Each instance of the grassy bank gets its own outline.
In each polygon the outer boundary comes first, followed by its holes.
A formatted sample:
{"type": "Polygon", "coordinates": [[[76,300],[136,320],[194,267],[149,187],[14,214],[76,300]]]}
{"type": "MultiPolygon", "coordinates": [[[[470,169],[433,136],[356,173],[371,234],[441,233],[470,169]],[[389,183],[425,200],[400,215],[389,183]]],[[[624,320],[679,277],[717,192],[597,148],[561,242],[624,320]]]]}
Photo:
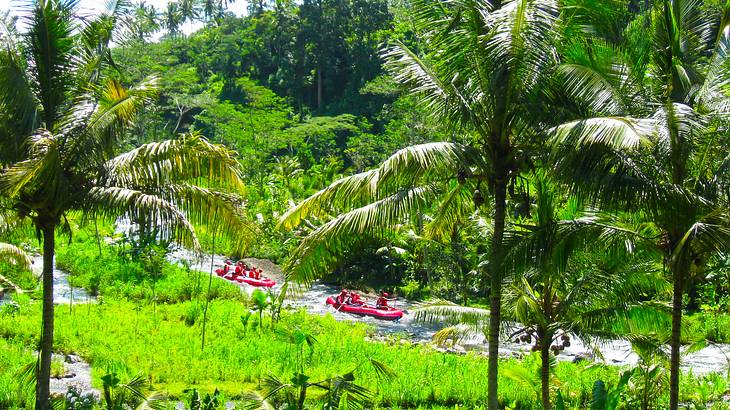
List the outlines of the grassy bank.
{"type": "MultiPolygon", "coordinates": [[[[121,247],[106,247],[100,255],[95,237],[81,232],[72,244],[63,244],[58,247],[56,262],[59,268],[70,273],[69,282],[76,287],[82,287],[92,294],[112,298],[119,298],[137,301],[151,301],[154,293],[158,303],[174,303],[192,300],[207,293],[208,278],[206,274],[174,264],[162,263],[160,275],[153,277],[141,262],[133,260],[123,254],[121,247]]],[[[243,296],[238,286],[219,280],[213,280],[210,293],[212,299],[226,299],[243,300],[243,296]]]]}
{"type": "MultiPolygon", "coordinates": [[[[100,377],[110,370],[131,375],[141,372],[150,376],[156,388],[174,397],[182,397],[184,390],[193,386],[205,392],[219,389],[229,397],[238,397],[247,390],[257,388],[261,378],[271,373],[288,378],[295,370],[296,349],[283,334],[284,329],[297,329],[312,334],[318,341],[311,352],[307,351],[307,374],[316,379],[345,373],[372,357],[392,367],[399,376],[393,381],[379,382],[364,365],[356,373],[357,380],[375,391],[379,405],[415,406],[428,404],[478,406],[485,402],[487,361],[480,356],[445,355],[421,346],[372,343],[363,340],[368,330],[364,326],[338,322],[330,317],[314,317],[301,312],[286,313],[277,330],[252,328],[245,330],[239,319],[244,308],[240,302],[219,300],[210,305],[206,349],[201,349],[201,323],[188,324],[185,318],[195,302],[159,306],[154,314],[150,305],[118,300],[109,300],[104,304],[57,310],[56,346],[58,351],[78,353],[92,363],[94,384],[100,386],[100,377]]],[[[565,395],[577,405],[588,400],[593,382],[598,379],[613,381],[618,373],[612,368],[561,363],[557,367],[557,378],[565,381],[565,395]]],[[[32,346],[36,344],[40,313],[38,303],[21,303],[19,311],[13,316],[0,316],[0,336],[16,346],[32,346]]],[[[506,403],[518,404],[522,408],[532,408],[537,405],[535,392],[505,377],[501,389],[506,403]]],[[[534,358],[522,363],[510,358],[504,361],[505,369],[530,373],[534,358]]]]}
{"type": "MultiPolygon", "coordinates": [[[[175,399],[184,398],[185,390],[194,387],[207,393],[219,388],[227,397],[235,400],[248,390],[259,389],[261,378],[271,374],[286,380],[296,371],[297,347],[290,342],[287,333],[296,330],[313,335],[317,341],[311,350],[304,347],[305,373],[316,380],[350,371],[372,358],[387,364],[396,372],[397,378],[390,381],[378,379],[367,365],[361,365],[355,373],[356,380],[376,393],[377,406],[399,408],[480,407],[485,403],[487,362],[484,357],[474,354],[462,355],[442,354],[426,346],[402,344],[395,340],[390,343],[371,343],[364,338],[371,331],[363,325],[335,321],[332,317],[312,316],[300,311],[286,312],[276,328],[271,330],[269,319],[265,317],[263,329],[259,329],[254,318],[245,329],[239,317],[249,308],[237,300],[214,300],[210,305],[205,350],[201,349],[201,316],[196,314],[191,322],[190,312],[196,309],[196,301],[161,305],[154,312],[151,304],[110,298],[100,305],[82,305],[57,309],[56,348],[59,352],[79,354],[92,364],[93,385],[101,387],[101,377],[109,371],[131,376],[141,373],[149,376],[155,388],[175,399]]],[[[24,400],[12,379],[19,366],[33,360],[32,347],[36,345],[40,326],[40,304],[22,297],[17,311],[0,313],[0,398],[11,394],[10,402],[24,400]]],[[[556,364],[555,383],[571,408],[585,408],[589,402],[594,381],[603,379],[610,386],[617,382],[621,369],[609,366],[565,363],[556,364]]],[[[538,409],[537,390],[539,384],[538,357],[529,356],[523,360],[504,359],[501,373],[500,390],[503,401],[509,408],[538,409]]],[[[724,376],[713,375],[703,378],[683,377],[685,399],[705,404],[726,394],[728,383],[724,376]]],[[[712,408],[728,408],[718,401],[712,408]]]]}
{"type": "MultiPolygon", "coordinates": [[[[237,286],[218,280],[213,281],[206,333],[206,349],[201,348],[203,301],[208,277],[178,266],[164,263],[155,283],[157,306],[151,305],[153,279],[143,264],[130,259],[111,247],[105,247],[100,258],[94,236],[75,236],[73,243],[59,245],[58,266],[72,273],[71,282],[103,296],[99,304],[58,307],[56,311],[56,351],[78,354],[91,363],[94,386],[101,387],[101,376],[113,371],[126,376],[148,375],[156,388],[174,399],[184,399],[186,389],[194,388],[209,393],[219,388],[227,398],[236,399],[248,390],[261,390],[261,379],[271,374],[287,381],[296,371],[297,348],[286,335],[297,330],[313,336],[318,340],[313,349],[304,348],[305,372],[314,381],[355,370],[356,381],[366,386],[375,393],[377,407],[386,408],[481,408],[486,402],[487,359],[477,354],[460,355],[442,354],[426,346],[403,344],[395,340],[390,343],[371,343],[365,338],[372,331],[363,325],[339,322],[330,317],[312,316],[300,311],[285,312],[281,322],[272,329],[268,317],[260,330],[254,316],[245,328],[240,318],[251,308],[250,302],[237,286]],[[379,380],[365,363],[370,357],[392,367],[398,377],[393,380],[379,380]]],[[[21,389],[17,373],[22,366],[33,361],[40,327],[40,303],[22,295],[16,309],[0,309],[0,408],[23,408],[33,394],[21,389]]],[[[614,387],[622,370],[607,365],[556,363],[554,383],[571,409],[588,407],[594,382],[601,379],[614,387]]],[[[500,393],[505,407],[516,409],[538,409],[539,360],[535,355],[521,359],[504,359],[501,370],[500,393]]],[[[717,400],[729,391],[726,376],[713,375],[701,378],[691,376],[683,378],[683,400],[718,409],[728,407],[717,400]]],[[[724,322],[709,322],[706,316],[694,315],[686,319],[687,333],[701,335],[713,331],[721,338],[726,338],[724,322]]],[[[628,402],[633,393],[629,385],[622,400],[628,402]]],[[[657,402],[667,401],[661,392],[657,402]]]]}

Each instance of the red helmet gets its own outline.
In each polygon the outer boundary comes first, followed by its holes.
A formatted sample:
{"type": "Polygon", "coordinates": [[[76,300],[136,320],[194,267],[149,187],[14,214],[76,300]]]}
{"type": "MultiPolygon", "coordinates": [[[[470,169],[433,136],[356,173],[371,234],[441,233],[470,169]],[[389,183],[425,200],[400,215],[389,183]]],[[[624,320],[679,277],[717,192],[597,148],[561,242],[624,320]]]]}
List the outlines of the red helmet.
{"type": "Polygon", "coordinates": [[[387,297],[390,295],[388,293],[384,292],[382,294],[383,297],[387,297]]]}

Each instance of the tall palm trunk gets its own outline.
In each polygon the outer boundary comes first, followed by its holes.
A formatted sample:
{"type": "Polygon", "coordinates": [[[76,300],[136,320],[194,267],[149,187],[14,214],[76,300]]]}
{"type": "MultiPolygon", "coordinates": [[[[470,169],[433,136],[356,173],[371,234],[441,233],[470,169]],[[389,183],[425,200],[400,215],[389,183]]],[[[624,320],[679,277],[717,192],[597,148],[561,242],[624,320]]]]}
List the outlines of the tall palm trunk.
{"type": "Polygon", "coordinates": [[[670,410],[677,410],[679,403],[679,387],[680,365],[681,332],[682,310],[682,302],[684,287],[684,271],[686,264],[681,260],[675,263],[670,263],[670,269],[672,270],[673,288],[672,313],[672,327],[670,343],[671,352],[670,355],[670,410]]]}
{"type": "Polygon", "coordinates": [[[552,336],[547,334],[541,337],[540,345],[541,351],[541,396],[543,409],[550,410],[551,406],[550,399],[550,349],[552,338],[552,336]]]}
{"type": "Polygon", "coordinates": [[[50,223],[42,227],[44,247],[42,280],[43,286],[42,329],[40,344],[40,364],[37,375],[36,394],[36,399],[35,410],[50,410],[50,387],[51,357],[52,353],[54,324],[53,279],[53,267],[55,244],[55,224],[50,223]]]}
{"type": "Polygon", "coordinates": [[[488,349],[489,354],[488,363],[488,410],[497,410],[499,405],[498,398],[498,370],[501,315],[502,277],[502,246],[505,223],[506,197],[506,184],[503,179],[498,179],[495,185],[494,202],[494,227],[492,241],[492,254],[490,266],[490,315],[488,349]]]}

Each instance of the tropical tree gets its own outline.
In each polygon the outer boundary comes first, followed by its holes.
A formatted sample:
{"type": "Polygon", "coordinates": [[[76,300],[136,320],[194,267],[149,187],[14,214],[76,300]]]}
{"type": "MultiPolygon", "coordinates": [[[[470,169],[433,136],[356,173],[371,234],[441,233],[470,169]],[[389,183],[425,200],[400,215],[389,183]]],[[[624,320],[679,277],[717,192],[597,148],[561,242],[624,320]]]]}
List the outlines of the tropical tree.
{"type": "Polygon", "coordinates": [[[170,1],[167,4],[164,14],[163,26],[168,30],[169,35],[173,37],[177,35],[179,32],[180,27],[183,22],[182,14],[179,6],[177,2],[170,1]]]}
{"type": "Polygon", "coordinates": [[[134,6],[125,18],[125,23],[131,30],[135,38],[142,42],[146,41],[148,37],[158,31],[160,27],[160,23],[158,20],[158,13],[153,4],[147,4],[144,0],[134,5],[134,6]]]}
{"type": "Polygon", "coordinates": [[[179,0],[178,5],[179,13],[182,23],[189,22],[191,27],[193,23],[199,16],[198,4],[197,0],[179,0]]]}
{"type": "Polygon", "coordinates": [[[4,106],[13,130],[26,138],[22,157],[8,164],[0,175],[0,189],[19,218],[30,220],[43,240],[43,290],[42,325],[36,395],[36,409],[50,409],[49,386],[54,317],[53,292],[53,267],[56,231],[59,227],[68,226],[67,215],[78,212],[86,219],[126,216],[134,220],[144,219],[159,227],[161,237],[174,239],[195,249],[200,249],[192,224],[213,223],[213,231],[231,232],[235,229],[248,229],[239,209],[241,201],[229,193],[242,187],[238,163],[232,151],[209,143],[197,134],[186,134],[177,139],[144,145],[127,153],[114,155],[125,130],[141,107],[152,102],[156,81],[153,77],[130,89],[106,75],[112,65],[109,44],[120,16],[120,4],[112,3],[107,11],[90,20],[77,18],[76,1],[40,0],[32,3],[27,16],[27,33],[17,42],[8,42],[0,54],[0,103],[4,106]],[[208,182],[209,188],[194,185],[195,180],[208,182]]]}
{"type": "Polygon", "coordinates": [[[202,4],[202,8],[203,14],[206,20],[210,21],[217,16],[222,12],[222,4],[215,0],[204,0],[202,4]]]}
{"type": "Polygon", "coordinates": [[[440,199],[433,228],[449,226],[474,203],[481,207],[486,191],[492,194],[491,206],[483,211],[492,212],[492,227],[489,261],[483,275],[490,282],[489,383],[489,410],[498,408],[497,379],[501,314],[505,225],[508,187],[529,164],[529,154],[536,141],[540,123],[542,83],[555,63],[554,43],[559,38],[556,32],[558,13],[557,2],[520,0],[506,1],[460,0],[447,2],[413,1],[413,14],[416,28],[431,49],[422,57],[402,43],[394,42],[385,54],[386,64],[397,80],[411,89],[429,111],[451,127],[464,143],[434,143],[410,147],[398,152],[376,169],[339,180],[295,207],[284,216],[282,226],[293,227],[307,216],[322,216],[333,210],[354,208],[318,228],[301,243],[286,268],[290,278],[309,280],[332,267],[338,250],[353,243],[355,238],[363,233],[380,234],[383,228],[402,223],[405,216],[440,199]]]}
{"type": "Polygon", "coordinates": [[[614,53],[610,59],[594,58],[612,47],[585,47],[578,55],[580,59],[560,67],[560,73],[569,92],[588,118],[564,124],[554,130],[559,172],[573,187],[574,191],[607,209],[634,210],[661,231],[651,244],[661,252],[673,284],[670,371],[670,409],[677,409],[679,401],[680,342],[683,299],[687,282],[710,255],[730,249],[730,215],[728,211],[727,169],[730,162],[721,138],[729,107],[730,61],[727,57],[730,44],[730,6],[726,3],[723,11],[697,0],[666,0],[659,2],[635,23],[629,25],[629,38],[627,51],[614,53]],[[644,48],[647,26],[651,33],[651,42],[644,48]],[[636,105],[624,102],[639,99],[641,110],[635,110],[636,105]]]}
{"type": "Polygon", "coordinates": [[[542,176],[537,176],[534,185],[536,204],[532,223],[518,224],[510,235],[509,265],[517,270],[519,278],[511,284],[506,299],[507,310],[515,321],[523,326],[512,337],[524,333],[523,341],[534,341],[533,350],[539,350],[541,358],[541,398],[544,409],[551,409],[550,392],[551,351],[556,354],[569,344],[572,335],[591,345],[598,339],[632,337],[627,330],[648,332],[647,324],[659,325],[665,322],[663,312],[649,306],[640,306],[639,301],[648,296],[661,295],[666,288],[660,271],[650,262],[637,262],[627,254],[633,249],[632,243],[638,235],[592,212],[586,212],[577,200],[569,200],[565,209],[557,208],[563,197],[542,176]]]}
{"type": "MultiPolygon", "coordinates": [[[[620,226],[616,221],[584,209],[578,200],[572,199],[567,201],[542,173],[537,173],[530,178],[535,205],[531,212],[532,218],[516,224],[507,234],[506,265],[515,271],[514,279],[507,288],[504,305],[510,321],[519,325],[510,330],[510,337],[526,343],[533,343],[532,350],[540,352],[540,398],[544,409],[550,409],[551,370],[554,364],[551,352],[556,355],[565,347],[569,346],[571,337],[577,337],[588,345],[594,345],[601,340],[622,337],[632,337],[640,330],[644,333],[654,330],[649,324],[660,325],[666,317],[662,311],[651,306],[640,306],[639,301],[649,295],[661,294],[666,288],[661,272],[650,262],[637,262],[637,258],[627,256],[639,234],[620,226]]],[[[486,332],[489,310],[474,308],[467,308],[442,301],[433,301],[414,309],[416,321],[434,324],[445,323],[450,325],[436,333],[434,340],[441,343],[447,340],[455,340],[486,332]]]]}

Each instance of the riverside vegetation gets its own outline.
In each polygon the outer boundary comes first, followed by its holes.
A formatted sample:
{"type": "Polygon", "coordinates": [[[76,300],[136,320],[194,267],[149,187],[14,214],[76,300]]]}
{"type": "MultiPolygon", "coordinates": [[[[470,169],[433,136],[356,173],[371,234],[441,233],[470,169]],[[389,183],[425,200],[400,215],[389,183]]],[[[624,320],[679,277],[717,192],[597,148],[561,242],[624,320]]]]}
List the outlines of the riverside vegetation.
{"type": "Polygon", "coordinates": [[[508,408],[513,409],[728,408],[728,370],[702,376],[679,369],[683,355],[709,343],[730,343],[730,159],[728,152],[730,93],[730,2],[721,0],[275,0],[250,1],[242,17],[228,11],[231,1],[181,0],[164,3],[112,1],[90,14],[85,0],[31,0],[0,16],[0,273],[11,283],[0,307],[0,409],[174,408],[179,401],[190,410],[212,410],[232,404],[240,408],[508,408]],[[433,343],[450,345],[474,334],[486,335],[489,354],[448,354],[400,335],[381,338],[367,325],[340,322],[281,305],[279,295],[317,280],[352,289],[383,291],[423,302],[408,315],[440,327],[433,343]],[[210,269],[210,254],[268,259],[283,266],[287,287],[251,293],[166,257],[178,245],[204,256],[203,270],[210,269]],[[639,362],[631,368],[556,361],[556,354],[576,339],[590,346],[621,338],[630,342],[639,362]],[[98,399],[72,389],[64,395],[50,395],[50,378],[64,375],[63,353],[78,355],[90,363],[98,399]],[[69,283],[93,296],[92,303],[54,305],[54,266],[69,272],[69,283]],[[501,342],[516,339],[535,352],[519,359],[498,356],[501,342]],[[40,278],[30,271],[31,255],[43,256],[40,278]]]}

